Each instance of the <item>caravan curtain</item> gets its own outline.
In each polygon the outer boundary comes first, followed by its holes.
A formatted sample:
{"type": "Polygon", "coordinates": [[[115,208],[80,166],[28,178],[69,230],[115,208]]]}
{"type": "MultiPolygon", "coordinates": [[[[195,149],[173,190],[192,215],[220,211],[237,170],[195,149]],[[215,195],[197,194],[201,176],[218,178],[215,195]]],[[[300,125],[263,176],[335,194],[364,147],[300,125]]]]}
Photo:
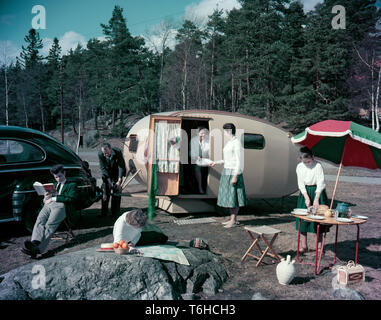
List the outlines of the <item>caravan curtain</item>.
{"type": "Polygon", "coordinates": [[[165,121],[159,121],[155,123],[155,142],[156,140],[155,149],[155,158],[158,172],[167,173],[179,173],[180,149],[180,134],[181,132],[180,123],[168,123],[165,121]]]}

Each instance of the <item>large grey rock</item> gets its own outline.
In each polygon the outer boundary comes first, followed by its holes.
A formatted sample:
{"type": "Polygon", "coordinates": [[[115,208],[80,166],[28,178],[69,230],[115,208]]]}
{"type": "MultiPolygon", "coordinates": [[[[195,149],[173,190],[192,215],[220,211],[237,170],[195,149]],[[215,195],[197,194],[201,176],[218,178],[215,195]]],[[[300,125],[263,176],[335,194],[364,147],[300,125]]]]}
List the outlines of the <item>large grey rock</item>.
{"type": "Polygon", "coordinates": [[[76,300],[80,299],[91,300],[95,299],[106,300],[119,300],[123,299],[136,300],[163,300],[182,299],[183,294],[190,296],[195,293],[215,294],[227,278],[227,273],[221,265],[218,257],[209,251],[192,248],[182,248],[191,266],[181,265],[176,263],[132,255],[121,256],[111,253],[100,253],[95,251],[96,248],[88,248],[80,251],[59,255],[22,266],[1,276],[0,289],[0,300],[54,299],[76,300]]]}
{"type": "Polygon", "coordinates": [[[337,281],[337,275],[333,277],[332,282],[332,291],[333,297],[336,299],[349,300],[365,300],[364,296],[358,291],[350,288],[343,284],[339,284],[337,281]]]}
{"type": "Polygon", "coordinates": [[[337,299],[350,300],[365,300],[365,299],[361,294],[361,293],[356,290],[351,289],[347,288],[340,288],[338,289],[334,289],[333,292],[333,297],[337,299]]]}
{"type": "Polygon", "coordinates": [[[89,147],[90,147],[96,144],[98,140],[99,136],[99,134],[97,130],[88,130],[84,135],[83,139],[84,141],[84,146],[89,147]]]}
{"type": "Polygon", "coordinates": [[[255,292],[257,293],[254,293],[251,299],[252,300],[270,300],[261,294],[263,293],[257,292],[255,292]]]}

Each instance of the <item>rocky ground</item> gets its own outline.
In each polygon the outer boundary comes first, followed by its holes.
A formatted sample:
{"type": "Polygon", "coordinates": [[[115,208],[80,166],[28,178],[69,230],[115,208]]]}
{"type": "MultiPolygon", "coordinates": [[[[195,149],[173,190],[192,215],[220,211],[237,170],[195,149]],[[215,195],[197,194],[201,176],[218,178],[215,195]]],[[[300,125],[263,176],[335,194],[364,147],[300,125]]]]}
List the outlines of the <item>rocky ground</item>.
{"type": "MultiPolygon", "coordinates": [[[[320,275],[315,275],[313,266],[306,264],[296,264],[297,275],[289,285],[283,286],[278,283],[276,275],[276,263],[272,263],[271,259],[265,258],[265,263],[256,268],[256,261],[250,257],[241,264],[241,257],[252,242],[243,227],[247,225],[257,226],[266,225],[282,230],[274,245],[275,250],[283,257],[290,255],[295,260],[297,243],[297,232],[295,228],[295,220],[289,213],[296,205],[297,193],[285,198],[282,206],[281,199],[253,200],[239,214],[240,226],[226,230],[220,223],[228,217],[221,213],[211,213],[188,215],[171,215],[159,209],[153,222],[162,229],[171,241],[182,241],[200,237],[208,241],[211,251],[221,257],[229,277],[217,295],[203,295],[201,299],[235,300],[260,299],[283,300],[291,299],[298,300],[327,300],[348,298],[335,294],[333,283],[336,269],[324,269],[320,275]],[[180,225],[173,223],[174,219],[196,218],[213,216],[215,223],[180,225]]],[[[368,300],[381,300],[381,239],[380,235],[381,219],[380,213],[381,203],[381,189],[376,185],[340,182],[337,192],[337,200],[353,204],[353,213],[368,216],[368,221],[360,227],[359,263],[365,267],[366,275],[365,282],[349,286],[362,298],[368,300]]],[[[63,240],[55,240],[51,242],[48,253],[44,256],[63,254],[95,246],[103,242],[112,242],[112,228],[115,218],[100,218],[100,202],[82,212],[82,217],[75,229],[76,238],[66,244],[63,240]]],[[[0,275],[32,261],[19,251],[22,243],[31,236],[17,223],[0,224],[0,275]]],[[[348,226],[339,228],[336,267],[354,259],[356,239],[356,226],[348,226]]],[[[325,255],[322,261],[323,266],[327,265],[333,260],[334,240],[335,234],[333,229],[327,234],[325,255]]],[[[147,207],[147,199],[123,197],[121,213],[133,207],[147,207]]],[[[380,176],[379,173],[343,169],[342,175],[380,176]]],[[[314,252],[309,252],[301,259],[305,262],[314,262],[314,252]]],[[[327,181],[327,194],[332,195],[334,181],[327,181]]],[[[310,235],[308,239],[309,248],[314,249],[315,237],[310,235]]],[[[326,174],[336,174],[336,168],[327,168],[326,174]]],[[[92,165],[93,176],[99,174],[97,167],[92,165]]],[[[132,192],[140,186],[133,185],[127,189],[132,192]]],[[[96,161],[94,157],[88,161],[96,161]]]]}

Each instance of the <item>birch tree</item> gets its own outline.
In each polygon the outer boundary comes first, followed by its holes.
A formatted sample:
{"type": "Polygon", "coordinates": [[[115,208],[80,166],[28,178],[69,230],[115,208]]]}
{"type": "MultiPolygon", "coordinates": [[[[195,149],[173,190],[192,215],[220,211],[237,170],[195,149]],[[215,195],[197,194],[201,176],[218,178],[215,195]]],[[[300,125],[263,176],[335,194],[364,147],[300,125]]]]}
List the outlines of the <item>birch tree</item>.
{"type": "Polygon", "coordinates": [[[5,123],[7,127],[9,124],[9,93],[11,84],[9,82],[8,75],[8,71],[10,66],[9,52],[10,48],[8,42],[4,43],[0,49],[1,54],[0,58],[1,58],[0,62],[0,66],[2,67],[4,73],[5,99],[5,123]]]}

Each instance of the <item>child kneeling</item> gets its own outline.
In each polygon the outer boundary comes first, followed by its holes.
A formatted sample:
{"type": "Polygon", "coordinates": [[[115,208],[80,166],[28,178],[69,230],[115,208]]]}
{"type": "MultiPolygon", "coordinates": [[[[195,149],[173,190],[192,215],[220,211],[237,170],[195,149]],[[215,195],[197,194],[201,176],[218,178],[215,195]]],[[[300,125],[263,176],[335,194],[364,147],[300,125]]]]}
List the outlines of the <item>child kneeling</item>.
{"type": "Polygon", "coordinates": [[[114,225],[113,232],[114,243],[124,240],[128,245],[129,249],[129,253],[140,253],[135,247],[141,236],[142,229],[147,223],[147,216],[142,209],[133,209],[135,210],[128,211],[122,214],[116,221],[114,225]]]}

